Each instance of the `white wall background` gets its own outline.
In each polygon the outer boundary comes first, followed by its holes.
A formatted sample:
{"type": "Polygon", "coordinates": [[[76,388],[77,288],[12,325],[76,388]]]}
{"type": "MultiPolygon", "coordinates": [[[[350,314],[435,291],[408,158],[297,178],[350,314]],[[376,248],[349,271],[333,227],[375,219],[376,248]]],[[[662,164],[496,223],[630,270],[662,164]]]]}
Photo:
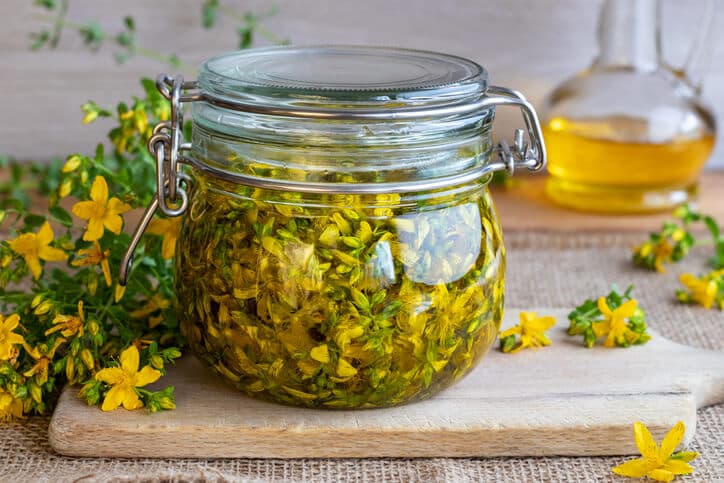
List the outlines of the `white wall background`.
{"type": "MultiPolygon", "coordinates": [[[[276,0],[280,12],[264,25],[296,44],[361,44],[391,45],[448,52],[474,59],[488,68],[495,83],[521,90],[537,104],[555,84],[588,64],[596,53],[595,34],[599,0],[276,0]]],[[[112,58],[110,45],[91,55],[82,45],[75,32],[67,31],[58,50],[30,52],[28,33],[39,29],[44,23],[35,17],[42,11],[32,5],[32,0],[1,0],[0,7],[0,90],[3,94],[0,122],[0,154],[11,154],[16,157],[44,159],[73,152],[89,152],[108,130],[109,124],[81,126],[79,105],[90,99],[109,106],[140,91],[136,80],[141,76],[153,77],[168,67],[138,57],[119,67],[112,58]]],[[[109,32],[119,31],[123,14],[135,16],[140,43],[159,51],[178,54],[185,62],[196,65],[208,55],[236,48],[235,23],[224,18],[216,29],[207,31],[200,28],[200,0],[71,0],[70,20],[98,19],[109,32]]],[[[663,43],[667,59],[674,64],[682,62],[693,34],[702,26],[702,0],[663,0],[665,10],[663,43]]],[[[714,47],[712,70],[706,79],[704,98],[713,106],[720,120],[724,114],[724,12],[719,13],[715,28],[722,32],[714,47]]],[[[272,3],[259,0],[220,0],[240,10],[266,11],[272,3]]],[[[724,167],[724,143],[720,143],[710,165],[724,167]]],[[[504,117],[499,134],[507,136],[517,118],[504,117]]]]}

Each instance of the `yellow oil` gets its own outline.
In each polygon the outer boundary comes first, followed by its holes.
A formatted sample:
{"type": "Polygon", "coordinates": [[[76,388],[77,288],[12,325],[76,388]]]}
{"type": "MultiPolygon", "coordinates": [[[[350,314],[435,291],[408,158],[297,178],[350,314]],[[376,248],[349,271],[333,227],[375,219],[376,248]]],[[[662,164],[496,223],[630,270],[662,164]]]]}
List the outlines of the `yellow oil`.
{"type": "Polygon", "coordinates": [[[610,213],[631,213],[667,210],[692,198],[696,193],[698,175],[712,151],[715,139],[713,135],[705,134],[696,139],[686,139],[660,144],[641,142],[616,142],[603,139],[612,128],[605,123],[595,124],[579,124],[560,118],[554,118],[544,126],[544,134],[548,155],[548,170],[550,174],[546,187],[547,194],[556,203],[579,210],[610,213]]]}

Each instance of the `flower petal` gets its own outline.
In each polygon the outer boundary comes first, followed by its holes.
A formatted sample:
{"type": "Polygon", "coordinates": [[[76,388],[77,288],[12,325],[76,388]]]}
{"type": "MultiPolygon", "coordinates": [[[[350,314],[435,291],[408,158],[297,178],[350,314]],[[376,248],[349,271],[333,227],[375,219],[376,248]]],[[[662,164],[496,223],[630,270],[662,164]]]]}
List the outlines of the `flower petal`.
{"type": "Polygon", "coordinates": [[[103,176],[96,176],[91,188],[91,194],[90,192],[91,199],[95,201],[100,202],[105,205],[108,199],[108,188],[106,180],[103,176]]]}
{"type": "Polygon", "coordinates": [[[642,422],[636,422],[634,425],[634,437],[636,445],[643,458],[647,461],[656,462],[658,458],[658,448],[648,428],[642,422]]]}
{"type": "Polygon", "coordinates": [[[121,216],[116,214],[106,214],[103,221],[104,226],[110,231],[115,234],[120,234],[122,229],[123,224],[123,220],[121,216]]]}
{"type": "Polygon", "coordinates": [[[39,258],[48,261],[63,261],[67,259],[68,255],[63,250],[56,248],[47,246],[43,246],[39,248],[38,254],[39,258]]]}
{"type": "Polygon", "coordinates": [[[107,286],[110,287],[112,284],[112,280],[110,267],[109,262],[107,258],[104,258],[101,262],[101,266],[105,281],[107,286]]]}
{"type": "Polygon", "coordinates": [[[623,476],[635,478],[640,478],[646,475],[648,471],[648,466],[647,462],[643,459],[639,459],[630,460],[626,462],[611,469],[616,474],[623,476]]]}
{"type": "Polygon", "coordinates": [[[101,408],[103,412],[104,411],[111,411],[116,409],[122,404],[127,391],[125,386],[118,385],[111,388],[107,393],[101,408]]]}
{"type": "Polygon", "coordinates": [[[595,335],[598,338],[608,334],[611,330],[611,326],[609,321],[601,321],[592,323],[592,328],[595,335]]]}
{"type": "Polygon", "coordinates": [[[663,440],[659,452],[660,458],[662,461],[666,461],[683,440],[685,432],[685,426],[683,422],[679,420],[666,435],[663,440]]]}
{"type": "Polygon", "coordinates": [[[135,387],[142,387],[146,385],[157,381],[161,376],[161,372],[148,366],[146,366],[141,369],[136,376],[135,383],[135,387]]]}
{"type": "Polygon", "coordinates": [[[163,238],[162,247],[162,257],[165,259],[169,259],[174,257],[176,244],[177,238],[174,236],[168,235],[163,238]]]}
{"type": "Polygon", "coordinates": [[[12,314],[6,318],[3,322],[0,314],[0,326],[1,326],[8,331],[12,331],[18,326],[20,322],[20,318],[18,314],[12,314]]]}
{"type": "Polygon", "coordinates": [[[36,249],[37,245],[37,236],[32,233],[25,233],[12,240],[8,240],[8,244],[13,251],[20,255],[25,255],[32,252],[36,249]]]}
{"type": "Polygon", "coordinates": [[[49,222],[46,221],[39,230],[37,234],[37,239],[40,245],[46,245],[50,243],[54,238],[54,234],[49,222]]]}
{"type": "Polygon", "coordinates": [[[98,218],[93,217],[89,219],[88,225],[86,231],[83,236],[83,240],[88,241],[94,241],[102,238],[104,232],[103,221],[98,218]]]}
{"type": "Polygon", "coordinates": [[[99,371],[95,374],[95,379],[106,383],[112,385],[120,384],[124,379],[125,375],[123,369],[116,367],[106,368],[99,371]]]}
{"type": "Polygon", "coordinates": [[[680,475],[689,474],[693,472],[694,468],[686,462],[681,460],[671,459],[666,462],[663,468],[664,469],[671,472],[676,475],[680,475]]]}
{"type": "Polygon", "coordinates": [[[72,213],[79,218],[87,220],[95,216],[97,209],[96,210],[97,203],[93,201],[81,201],[76,203],[75,203],[71,209],[72,213]]]}
{"type": "Polygon", "coordinates": [[[132,208],[128,204],[123,202],[119,199],[114,197],[108,201],[107,205],[107,209],[110,213],[115,214],[121,214],[127,212],[132,208]]]}
{"type": "Polygon", "coordinates": [[[139,351],[135,345],[131,345],[121,353],[120,357],[120,361],[122,369],[128,374],[133,374],[137,373],[139,366],[139,351]]]}
{"type": "Polygon", "coordinates": [[[671,472],[661,468],[650,470],[647,474],[648,477],[657,481],[666,482],[671,482],[674,478],[674,474],[671,472]]]}
{"type": "Polygon", "coordinates": [[[607,316],[611,316],[612,315],[612,311],[611,310],[608,306],[605,297],[600,297],[597,302],[598,307],[601,312],[605,315],[607,316]]]}
{"type": "Polygon", "coordinates": [[[628,318],[632,316],[636,310],[638,303],[635,299],[631,299],[623,304],[615,310],[617,316],[624,318],[628,318]]]}
{"type": "Polygon", "coordinates": [[[170,221],[166,219],[158,218],[154,218],[151,222],[147,228],[146,233],[157,235],[165,235],[169,231],[170,227],[170,221]]]}
{"type": "Polygon", "coordinates": [[[134,410],[143,407],[143,404],[138,397],[138,396],[133,388],[129,386],[127,390],[124,394],[123,407],[127,410],[134,410]]]}
{"type": "Polygon", "coordinates": [[[38,256],[34,255],[27,255],[23,258],[25,258],[26,263],[34,278],[38,279],[42,273],[42,267],[39,260],[38,256]]]}
{"type": "Polygon", "coordinates": [[[693,460],[699,457],[701,455],[697,452],[693,451],[681,451],[672,456],[675,457],[673,458],[679,459],[685,462],[688,462],[693,460]]]}
{"type": "Polygon", "coordinates": [[[504,331],[499,334],[499,338],[505,338],[516,334],[520,334],[522,329],[519,325],[510,328],[504,331]]]}

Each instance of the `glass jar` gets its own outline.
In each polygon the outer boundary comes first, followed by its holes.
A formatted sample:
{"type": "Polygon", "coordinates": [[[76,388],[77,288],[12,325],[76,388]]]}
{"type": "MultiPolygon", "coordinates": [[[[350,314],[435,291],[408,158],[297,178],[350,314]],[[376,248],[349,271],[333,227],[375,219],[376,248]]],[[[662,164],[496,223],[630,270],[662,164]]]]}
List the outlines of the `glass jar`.
{"type": "Polygon", "coordinates": [[[500,226],[487,185],[493,171],[521,166],[536,171],[544,167],[544,150],[536,113],[519,93],[489,85],[486,70],[469,60],[430,52],[368,47],[262,48],[226,54],[204,62],[197,84],[161,75],[157,83],[161,92],[172,101],[172,121],[158,125],[148,145],[157,160],[159,192],[134,235],[121,273],[124,281],[135,245],[157,208],[170,217],[183,214],[175,261],[176,304],[182,331],[193,351],[218,374],[247,395],[294,405],[335,408],[383,407],[429,397],[466,374],[493,344],[502,318],[504,291],[504,249],[500,226]],[[495,105],[519,105],[527,125],[527,136],[519,129],[513,147],[491,144],[495,105]],[[182,102],[192,102],[192,142],[181,142],[182,102]]]}

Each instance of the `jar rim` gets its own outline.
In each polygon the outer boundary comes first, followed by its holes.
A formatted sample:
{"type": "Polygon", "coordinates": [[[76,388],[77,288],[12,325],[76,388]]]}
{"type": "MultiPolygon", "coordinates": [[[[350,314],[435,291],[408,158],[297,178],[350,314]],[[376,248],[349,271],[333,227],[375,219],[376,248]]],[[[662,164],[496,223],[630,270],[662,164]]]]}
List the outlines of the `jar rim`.
{"type": "Polygon", "coordinates": [[[198,84],[203,99],[227,109],[295,117],[312,117],[332,119],[407,118],[434,117],[468,113],[475,110],[489,85],[488,73],[482,66],[468,59],[451,55],[427,51],[386,47],[354,46],[322,46],[294,47],[285,46],[254,49],[225,53],[206,60],[201,67],[198,84]]]}

